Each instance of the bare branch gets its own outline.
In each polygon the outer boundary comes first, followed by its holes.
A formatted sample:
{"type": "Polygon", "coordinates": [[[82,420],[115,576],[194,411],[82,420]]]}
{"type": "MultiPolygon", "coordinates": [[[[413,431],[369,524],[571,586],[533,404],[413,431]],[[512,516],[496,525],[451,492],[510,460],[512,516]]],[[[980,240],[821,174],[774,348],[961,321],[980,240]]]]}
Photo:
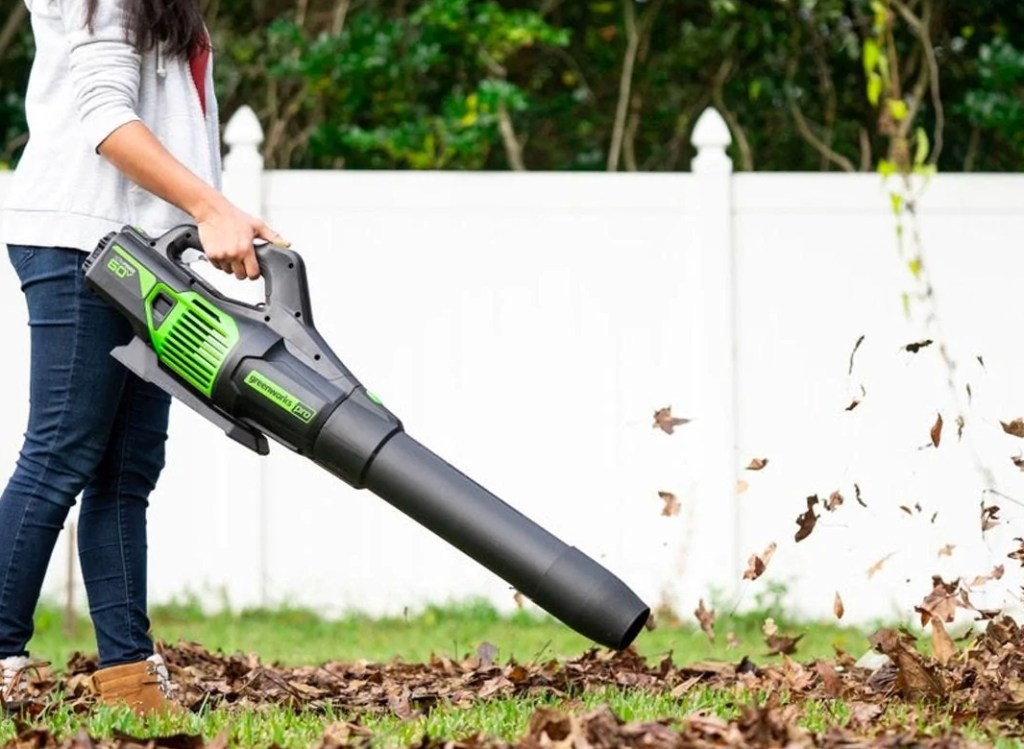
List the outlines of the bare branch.
{"type": "Polygon", "coordinates": [[[620,80],[618,101],[613,129],[612,140],[607,161],[607,171],[617,171],[624,134],[632,84],[633,72],[639,47],[639,34],[637,30],[634,4],[636,0],[623,0],[625,25],[627,43],[620,80]]]}
{"type": "Polygon", "coordinates": [[[896,9],[920,39],[929,72],[929,83],[932,103],[935,113],[936,121],[932,139],[932,151],[929,157],[929,163],[935,166],[942,151],[945,120],[944,115],[944,108],[941,98],[939,68],[933,42],[929,32],[933,7],[931,0],[926,0],[922,17],[918,18],[902,0],[891,0],[896,9]]]}
{"type": "Polygon", "coordinates": [[[504,146],[506,155],[510,168],[514,171],[526,171],[522,155],[522,147],[516,135],[512,121],[505,103],[501,102],[498,106],[498,113],[499,129],[504,146]]]}
{"type": "Polygon", "coordinates": [[[351,0],[337,0],[332,16],[331,27],[331,33],[334,37],[340,35],[343,29],[347,15],[351,5],[351,0]]]}
{"type": "Polygon", "coordinates": [[[740,154],[740,170],[745,171],[754,171],[754,164],[752,150],[744,130],[735,115],[727,106],[724,99],[724,86],[732,71],[733,63],[733,57],[727,57],[720,66],[714,77],[712,87],[712,102],[722,115],[736,140],[736,144],[740,154]]]}
{"type": "Polygon", "coordinates": [[[860,151],[861,155],[860,166],[860,171],[867,172],[872,170],[873,162],[872,149],[870,136],[866,128],[862,126],[859,129],[860,151]]]}
{"type": "Polygon", "coordinates": [[[623,145],[623,157],[626,170],[632,172],[638,171],[635,148],[636,137],[639,127],[642,100],[639,94],[633,94],[623,145]]]}
{"type": "Polygon", "coordinates": [[[848,158],[837,152],[821,140],[813,131],[803,114],[803,113],[792,94],[789,98],[790,110],[801,136],[823,156],[846,172],[853,172],[857,171],[853,164],[848,158]]]}
{"type": "Polygon", "coordinates": [[[2,60],[21,28],[27,16],[27,6],[21,2],[17,2],[13,11],[9,15],[2,28],[0,28],[0,60],[2,60]]]}

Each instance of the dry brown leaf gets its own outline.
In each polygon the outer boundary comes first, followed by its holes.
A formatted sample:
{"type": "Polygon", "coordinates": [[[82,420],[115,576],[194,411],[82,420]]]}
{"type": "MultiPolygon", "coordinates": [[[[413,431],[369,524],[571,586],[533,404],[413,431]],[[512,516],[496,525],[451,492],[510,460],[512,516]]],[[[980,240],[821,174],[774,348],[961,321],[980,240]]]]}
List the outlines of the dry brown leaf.
{"type": "Polygon", "coordinates": [[[853,398],[850,403],[844,410],[849,412],[855,409],[860,405],[861,399],[853,398]]]}
{"type": "Polygon", "coordinates": [[[825,693],[829,698],[836,699],[842,696],[843,690],[842,682],[835,668],[829,663],[822,661],[815,662],[815,670],[822,683],[825,693]]]}
{"type": "Polygon", "coordinates": [[[513,596],[513,598],[517,608],[521,609],[524,605],[525,600],[523,595],[520,591],[516,590],[513,596]]]}
{"type": "Polygon", "coordinates": [[[818,517],[814,512],[814,507],[820,501],[815,494],[807,498],[807,510],[799,515],[796,521],[799,527],[794,537],[795,542],[799,542],[808,537],[815,527],[818,517]]]}
{"type": "Polygon", "coordinates": [[[827,511],[832,512],[844,503],[844,499],[841,493],[838,490],[831,493],[827,501],[824,506],[827,511]]]}
{"type": "Polygon", "coordinates": [[[714,609],[708,610],[705,606],[703,599],[700,598],[698,608],[693,612],[698,621],[702,630],[712,644],[715,642],[715,634],[714,629],[715,613],[714,609]]]}
{"type": "Polygon", "coordinates": [[[983,501],[981,505],[981,531],[985,532],[1001,524],[998,517],[1000,510],[999,506],[986,506],[983,501]]]}
{"type": "Polygon", "coordinates": [[[1000,421],[1001,426],[1005,433],[1020,438],[1024,438],[1024,419],[1020,418],[1017,418],[1008,423],[1000,421]]]}
{"type": "Polygon", "coordinates": [[[745,481],[739,478],[736,483],[736,488],[737,494],[741,494],[747,491],[749,484],[745,481]]]}
{"type": "Polygon", "coordinates": [[[1022,567],[1024,567],[1024,538],[1017,537],[1013,539],[1019,544],[1019,547],[1007,555],[1010,559],[1020,562],[1022,567]]]}
{"type": "Polygon", "coordinates": [[[943,425],[943,420],[940,412],[937,416],[936,420],[931,428],[930,433],[931,442],[934,447],[939,447],[943,425]]]}
{"type": "Polygon", "coordinates": [[[765,636],[765,642],[769,647],[768,655],[791,655],[795,653],[797,645],[804,635],[789,636],[774,634],[765,636]]]}
{"type": "Polygon", "coordinates": [[[895,552],[891,552],[870,566],[867,571],[867,577],[870,579],[881,570],[886,561],[887,561],[897,553],[895,552]]]}
{"type": "Polygon", "coordinates": [[[911,353],[918,353],[922,349],[932,345],[933,341],[930,339],[920,341],[908,344],[904,346],[904,350],[911,353]]]}
{"type": "Polygon", "coordinates": [[[933,575],[932,579],[933,589],[915,609],[921,616],[921,626],[926,626],[931,619],[939,619],[945,622],[953,622],[957,605],[957,593],[959,586],[959,579],[948,584],[939,576],[933,575]]]}
{"type": "Polygon", "coordinates": [[[753,458],[747,466],[745,470],[755,471],[759,471],[765,468],[769,461],[769,458],[753,458]]]}
{"type": "Polygon", "coordinates": [[[849,359],[848,375],[852,375],[852,372],[854,364],[854,357],[860,347],[865,339],[865,335],[862,334],[857,340],[850,354],[849,359]]]}
{"type": "Polygon", "coordinates": [[[944,666],[948,664],[957,651],[956,647],[946,630],[942,622],[937,619],[931,619],[932,631],[932,654],[934,659],[944,666]]]}
{"type": "Polygon", "coordinates": [[[753,554],[749,557],[746,571],[743,574],[743,579],[752,580],[756,580],[763,574],[777,547],[776,542],[770,542],[761,555],[753,554]]]}
{"type": "Polygon", "coordinates": [[[869,641],[876,650],[888,656],[893,662],[896,668],[895,688],[903,697],[914,700],[943,698],[947,691],[944,681],[933,669],[928,667],[914,648],[914,638],[907,633],[899,633],[890,629],[883,629],[870,636],[869,641]]]}
{"type": "Polygon", "coordinates": [[[678,515],[680,510],[680,504],[676,496],[672,493],[664,491],[658,491],[658,496],[663,500],[664,504],[661,510],[661,515],[664,516],[670,517],[678,515]]]}
{"type": "Polygon", "coordinates": [[[947,544],[938,550],[938,557],[946,556],[948,557],[952,556],[952,553],[956,546],[952,544],[947,544]]]}
{"type": "Polygon", "coordinates": [[[1024,473],[1024,456],[1015,456],[1010,458],[1015,467],[1019,469],[1024,473]]]}
{"type": "Polygon", "coordinates": [[[976,576],[972,581],[969,586],[971,588],[977,587],[983,585],[992,580],[998,580],[1002,578],[1005,571],[1003,565],[997,565],[990,573],[983,575],[976,576]]]}
{"type": "Polygon", "coordinates": [[[655,410],[653,428],[659,428],[664,432],[670,435],[674,433],[675,427],[689,423],[692,419],[677,417],[673,417],[671,411],[671,406],[655,410]]]}
{"type": "Polygon", "coordinates": [[[835,594],[833,608],[833,613],[837,619],[842,619],[845,612],[845,608],[841,597],[838,591],[835,594]]]}

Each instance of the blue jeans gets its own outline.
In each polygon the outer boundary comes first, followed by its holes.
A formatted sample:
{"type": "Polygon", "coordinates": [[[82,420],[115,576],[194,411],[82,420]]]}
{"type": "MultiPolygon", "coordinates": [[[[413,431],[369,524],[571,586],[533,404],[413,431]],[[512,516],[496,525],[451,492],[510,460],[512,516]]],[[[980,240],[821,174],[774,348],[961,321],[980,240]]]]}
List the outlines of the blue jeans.
{"type": "Polygon", "coordinates": [[[135,376],[109,355],[112,348],[128,342],[133,335],[128,321],[85,287],[81,266],[86,254],[72,249],[11,246],[9,252],[27,302],[31,335],[30,414],[16,469],[0,499],[0,658],[24,654],[33,630],[33,616],[52,551],[67,515],[80,492],[82,497],[77,537],[80,562],[102,667],[143,660],[153,653],[146,602],[147,549],[146,516],[149,496],[163,467],[170,398],[163,391],[135,376]]]}

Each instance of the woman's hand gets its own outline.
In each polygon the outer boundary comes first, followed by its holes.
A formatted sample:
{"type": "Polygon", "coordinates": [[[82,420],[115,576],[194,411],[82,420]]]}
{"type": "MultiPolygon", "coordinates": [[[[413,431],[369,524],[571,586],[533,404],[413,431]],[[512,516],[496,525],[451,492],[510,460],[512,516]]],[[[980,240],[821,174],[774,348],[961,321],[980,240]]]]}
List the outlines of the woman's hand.
{"type": "Polygon", "coordinates": [[[200,240],[207,258],[217,269],[234,274],[237,279],[257,279],[261,275],[255,254],[254,239],[263,239],[281,246],[290,246],[289,242],[260,220],[239,209],[225,198],[212,203],[209,208],[198,212],[194,217],[197,222],[200,240]]]}
{"type": "Polygon", "coordinates": [[[189,170],[171,154],[142,122],[132,121],[117,128],[100,143],[98,151],[133,182],[191,215],[198,225],[200,239],[207,257],[214,266],[241,279],[257,279],[260,275],[253,242],[259,238],[284,246],[290,246],[289,242],[265,225],[263,221],[244,212],[189,170]]]}

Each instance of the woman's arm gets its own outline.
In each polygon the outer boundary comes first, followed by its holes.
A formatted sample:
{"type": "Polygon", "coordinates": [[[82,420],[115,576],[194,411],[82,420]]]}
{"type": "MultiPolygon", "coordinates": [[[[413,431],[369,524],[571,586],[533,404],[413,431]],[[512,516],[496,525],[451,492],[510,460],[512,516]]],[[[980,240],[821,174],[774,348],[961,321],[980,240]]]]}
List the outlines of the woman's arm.
{"type": "Polygon", "coordinates": [[[80,136],[133,182],[191,215],[198,224],[201,242],[213,266],[242,278],[258,278],[259,272],[252,241],[258,237],[281,244],[288,244],[261,221],[240,210],[176,159],[141,121],[136,111],[140,81],[141,56],[124,37],[125,0],[99,0],[91,27],[86,22],[86,0],[59,0],[69,52],[69,70],[76,107],[81,123],[80,136]]]}
{"type": "Polygon", "coordinates": [[[135,120],[122,125],[109,134],[98,146],[99,152],[129,179],[148,191],[185,211],[195,219],[206,256],[215,267],[234,274],[239,279],[260,277],[252,241],[258,237],[287,247],[288,242],[259,219],[240,210],[176,159],[142,122],[135,120]]]}

